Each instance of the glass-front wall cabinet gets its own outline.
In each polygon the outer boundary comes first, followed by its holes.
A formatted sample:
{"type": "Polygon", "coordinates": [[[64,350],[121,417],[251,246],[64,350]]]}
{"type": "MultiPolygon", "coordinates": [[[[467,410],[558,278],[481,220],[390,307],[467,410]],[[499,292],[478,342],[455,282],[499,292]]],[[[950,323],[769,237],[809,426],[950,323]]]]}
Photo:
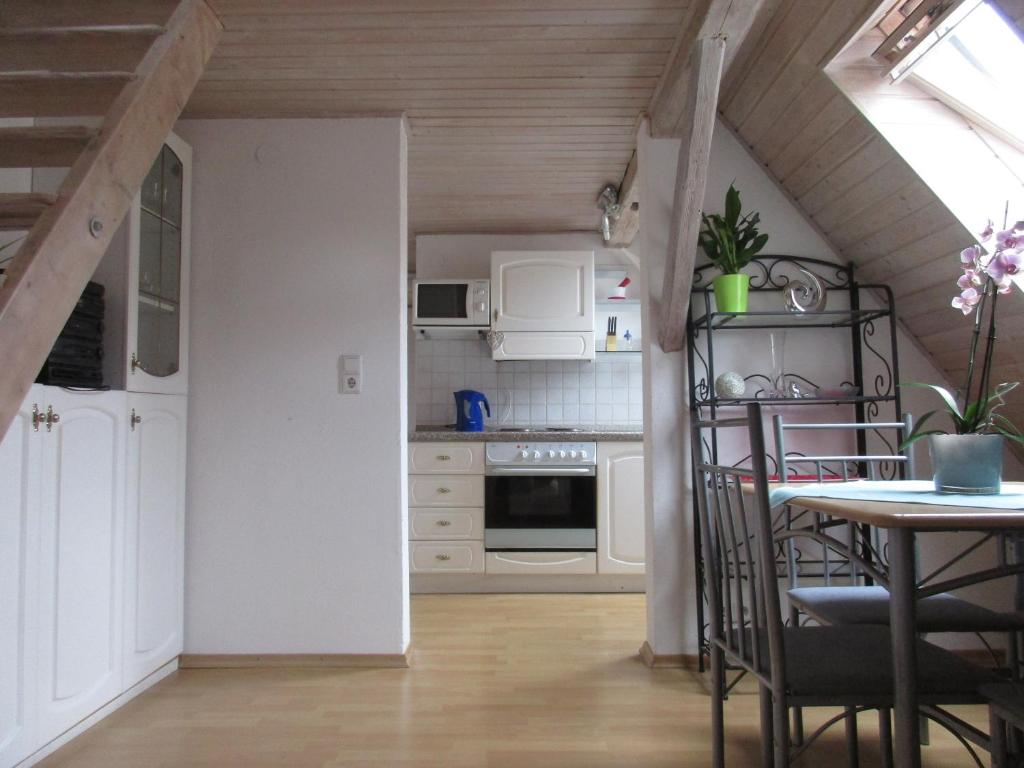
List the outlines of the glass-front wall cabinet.
{"type": "Polygon", "coordinates": [[[187,388],[187,325],[190,153],[188,146],[171,135],[149,171],[132,212],[130,237],[131,253],[127,383],[129,390],[183,394],[187,388]]]}

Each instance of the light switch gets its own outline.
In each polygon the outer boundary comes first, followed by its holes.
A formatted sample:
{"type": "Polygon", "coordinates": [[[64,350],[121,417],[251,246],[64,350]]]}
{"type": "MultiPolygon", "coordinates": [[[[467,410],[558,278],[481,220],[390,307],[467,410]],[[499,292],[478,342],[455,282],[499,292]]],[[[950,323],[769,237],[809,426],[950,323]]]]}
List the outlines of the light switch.
{"type": "Polygon", "coordinates": [[[342,394],[359,394],[361,390],[362,368],[362,355],[342,355],[339,360],[339,392],[342,394]]]}

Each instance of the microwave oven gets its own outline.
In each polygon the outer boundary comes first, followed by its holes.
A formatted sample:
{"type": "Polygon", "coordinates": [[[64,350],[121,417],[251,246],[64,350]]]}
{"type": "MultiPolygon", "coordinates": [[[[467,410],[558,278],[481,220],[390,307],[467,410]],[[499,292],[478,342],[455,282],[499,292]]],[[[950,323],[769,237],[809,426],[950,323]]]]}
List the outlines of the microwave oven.
{"type": "Polygon", "coordinates": [[[490,281],[485,279],[425,279],[413,281],[413,326],[486,328],[490,326],[490,281]]]}

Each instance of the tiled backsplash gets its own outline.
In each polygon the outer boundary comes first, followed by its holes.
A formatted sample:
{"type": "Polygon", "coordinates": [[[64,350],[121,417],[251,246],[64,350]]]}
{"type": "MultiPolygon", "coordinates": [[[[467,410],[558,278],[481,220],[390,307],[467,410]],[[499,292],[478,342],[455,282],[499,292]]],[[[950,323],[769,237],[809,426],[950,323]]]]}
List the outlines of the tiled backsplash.
{"type": "Polygon", "coordinates": [[[539,426],[618,425],[642,426],[642,379],[641,356],[637,353],[598,353],[596,362],[568,361],[494,361],[485,342],[474,340],[420,340],[415,341],[416,420],[418,425],[452,424],[455,420],[454,390],[467,389],[482,391],[490,401],[492,415],[487,426],[539,426]]]}

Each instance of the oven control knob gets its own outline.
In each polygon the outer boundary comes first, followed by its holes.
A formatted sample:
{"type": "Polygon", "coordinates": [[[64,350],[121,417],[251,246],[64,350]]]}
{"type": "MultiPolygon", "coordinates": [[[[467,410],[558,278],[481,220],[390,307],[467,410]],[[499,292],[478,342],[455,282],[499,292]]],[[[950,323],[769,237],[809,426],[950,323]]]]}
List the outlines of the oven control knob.
{"type": "Polygon", "coordinates": [[[540,451],[533,451],[533,459],[535,460],[539,460],[541,455],[540,451]]]}
{"type": "Polygon", "coordinates": [[[581,450],[579,453],[580,459],[584,459],[588,458],[588,452],[585,450],[581,450]]]}
{"type": "Polygon", "coordinates": [[[520,450],[518,453],[518,457],[522,459],[526,459],[529,455],[528,451],[524,450],[520,450]]]}
{"type": "Polygon", "coordinates": [[[559,452],[559,457],[564,459],[565,457],[566,459],[567,455],[566,451],[563,450],[559,452]]]}
{"type": "Polygon", "coordinates": [[[569,452],[569,457],[573,459],[577,458],[577,451],[573,450],[569,452]]]}
{"type": "Polygon", "coordinates": [[[549,450],[547,453],[548,458],[552,458],[551,459],[555,458],[556,454],[557,453],[553,450],[549,450]]]}

